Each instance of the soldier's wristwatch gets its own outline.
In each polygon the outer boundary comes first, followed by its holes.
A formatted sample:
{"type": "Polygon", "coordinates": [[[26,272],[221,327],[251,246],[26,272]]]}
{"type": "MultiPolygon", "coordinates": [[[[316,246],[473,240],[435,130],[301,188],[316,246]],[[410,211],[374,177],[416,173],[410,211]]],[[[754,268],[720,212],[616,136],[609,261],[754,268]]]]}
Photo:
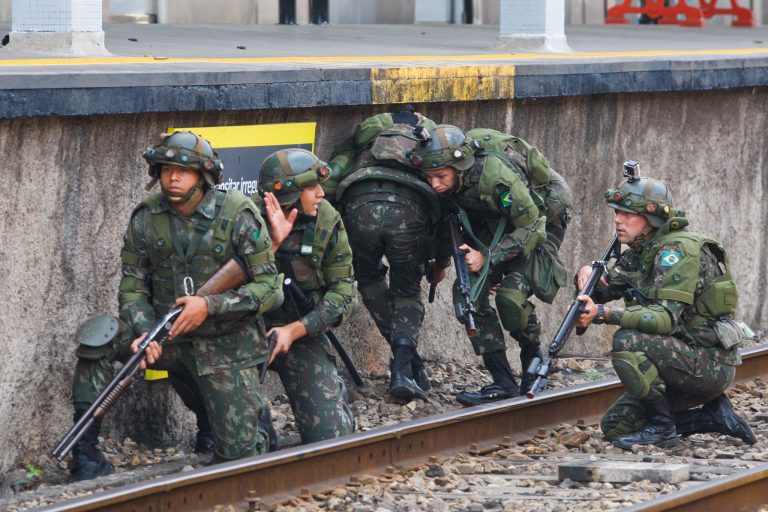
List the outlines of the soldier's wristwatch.
{"type": "Polygon", "coordinates": [[[605,313],[605,309],[603,304],[598,304],[597,307],[597,314],[591,323],[596,324],[604,324],[606,320],[605,313]]]}

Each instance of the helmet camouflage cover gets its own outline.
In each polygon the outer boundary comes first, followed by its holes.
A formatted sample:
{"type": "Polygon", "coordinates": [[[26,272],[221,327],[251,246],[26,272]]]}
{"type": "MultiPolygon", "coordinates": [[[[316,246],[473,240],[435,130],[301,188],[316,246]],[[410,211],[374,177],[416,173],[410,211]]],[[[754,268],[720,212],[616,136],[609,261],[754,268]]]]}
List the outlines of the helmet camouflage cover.
{"type": "Polygon", "coordinates": [[[301,190],[323,182],[331,177],[331,171],[327,164],[319,159],[311,152],[303,149],[294,148],[280,150],[270,155],[264,159],[259,172],[259,194],[263,196],[266,191],[275,194],[281,206],[290,206],[298,200],[301,190]]]}
{"type": "Polygon", "coordinates": [[[474,153],[479,147],[477,142],[455,126],[442,124],[427,133],[421,131],[426,137],[422,136],[422,141],[412,150],[407,155],[412,165],[426,171],[446,167],[451,167],[462,172],[471,168],[475,162],[474,153]]]}
{"type": "Polygon", "coordinates": [[[197,170],[201,172],[208,185],[213,186],[222,182],[223,163],[218,159],[218,155],[207,140],[198,135],[191,132],[177,132],[170,134],[162,134],[160,143],[153,147],[148,147],[143,154],[144,159],[149,163],[149,174],[153,179],[151,186],[159,179],[160,167],[164,164],[176,165],[197,170]]]}
{"type": "Polygon", "coordinates": [[[660,228],[671,216],[675,215],[671,193],[664,183],[653,178],[639,177],[633,177],[628,179],[615,189],[610,189],[604,194],[609,207],[619,210],[642,215],[647,219],[653,228],[660,228]]]}

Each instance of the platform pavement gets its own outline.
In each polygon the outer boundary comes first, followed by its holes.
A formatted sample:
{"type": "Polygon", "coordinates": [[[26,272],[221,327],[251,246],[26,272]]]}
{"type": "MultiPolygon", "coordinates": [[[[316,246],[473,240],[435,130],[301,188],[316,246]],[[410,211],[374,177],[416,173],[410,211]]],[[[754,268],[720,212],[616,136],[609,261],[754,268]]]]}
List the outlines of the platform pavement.
{"type": "MultiPolygon", "coordinates": [[[[573,53],[559,54],[513,53],[497,44],[498,27],[463,25],[332,25],[317,26],[151,25],[109,24],[105,26],[105,45],[113,56],[92,58],[22,54],[7,47],[0,49],[0,118],[213,110],[240,110],[443,101],[464,101],[618,93],[707,90],[768,85],[768,28],[641,26],[572,26],[565,30],[573,53]]],[[[0,34],[9,31],[9,24],[0,25],[0,34]]]]}

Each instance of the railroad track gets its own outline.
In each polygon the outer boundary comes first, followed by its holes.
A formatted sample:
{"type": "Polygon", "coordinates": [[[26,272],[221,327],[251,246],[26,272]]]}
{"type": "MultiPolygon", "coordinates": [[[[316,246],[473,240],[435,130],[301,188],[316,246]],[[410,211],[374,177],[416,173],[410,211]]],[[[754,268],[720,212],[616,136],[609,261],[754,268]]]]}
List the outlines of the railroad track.
{"type": "MultiPolygon", "coordinates": [[[[504,475],[498,484],[489,485],[489,478],[479,478],[478,492],[486,492],[483,488],[494,487],[490,500],[507,500],[520,496],[536,500],[558,492],[548,484],[548,490],[510,494],[503,483],[518,490],[527,486],[516,485],[525,478],[515,478],[515,471],[525,473],[525,464],[535,464],[544,469],[543,481],[552,480],[546,469],[550,457],[556,462],[559,456],[538,457],[534,450],[526,459],[509,460],[519,443],[573,426],[576,431],[598,422],[603,413],[621,393],[621,383],[613,379],[546,392],[533,400],[522,398],[461,410],[356,434],[347,437],[284,450],[244,460],[204,468],[110,490],[45,507],[45,511],[97,510],[139,512],[210,510],[217,505],[231,504],[242,510],[257,509],[257,505],[289,502],[297,497],[311,501],[314,493],[327,492],[342,486],[361,487],[369,481],[392,482],[393,493],[409,494],[408,486],[396,484],[419,468],[462,467],[461,471],[471,475],[473,468],[480,468],[480,474],[504,475]]],[[[725,461],[712,470],[693,467],[692,474],[708,471],[718,478],[712,481],[691,483],[679,490],[648,501],[632,495],[632,488],[592,488],[592,500],[613,492],[626,496],[634,511],[688,510],[697,511],[756,510],[760,504],[768,504],[768,464],[755,461],[745,466],[737,461],[725,461]]],[[[744,362],[737,373],[737,382],[748,382],[760,377],[768,378],[768,345],[743,351],[744,362]]],[[[430,490],[429,495],[451,500],[453,491],[466,494],[469,489],[455,489],[448,478],[447,490],[430,490]]],[[[628,459],[648,460],[648,456],[627,454],[628,459]]],[[[568,453],[573,457],[590,455],[568,453]]]]}

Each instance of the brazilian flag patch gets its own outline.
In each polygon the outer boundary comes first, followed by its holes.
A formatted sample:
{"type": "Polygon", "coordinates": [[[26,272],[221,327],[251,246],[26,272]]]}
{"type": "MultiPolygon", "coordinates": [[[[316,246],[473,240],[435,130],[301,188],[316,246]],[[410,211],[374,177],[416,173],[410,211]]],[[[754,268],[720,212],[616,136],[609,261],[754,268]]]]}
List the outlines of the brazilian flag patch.
{"type": "Polygon", "coordinates": [[[661,262],[661,267],[672,267],[676,265],[680,261],[682,257],[682,253],[672,250],[670,251],[663,251],[660,256],[661,262]]]}
{"type": "Polygon", "coordinates": [[[258,241],[260,235],[260,231],[259,229],[255,229],[252,233],[252,237],[255,242],[259,242],[258,241]]]}
{"type": "Polygon", "coordinates": [[[504,207],[508,207],[512,205],[513,201],[513,197],[511,191],[508,191],[504,194],[502,194],[501,199],[501,206],[504,207]]]}

